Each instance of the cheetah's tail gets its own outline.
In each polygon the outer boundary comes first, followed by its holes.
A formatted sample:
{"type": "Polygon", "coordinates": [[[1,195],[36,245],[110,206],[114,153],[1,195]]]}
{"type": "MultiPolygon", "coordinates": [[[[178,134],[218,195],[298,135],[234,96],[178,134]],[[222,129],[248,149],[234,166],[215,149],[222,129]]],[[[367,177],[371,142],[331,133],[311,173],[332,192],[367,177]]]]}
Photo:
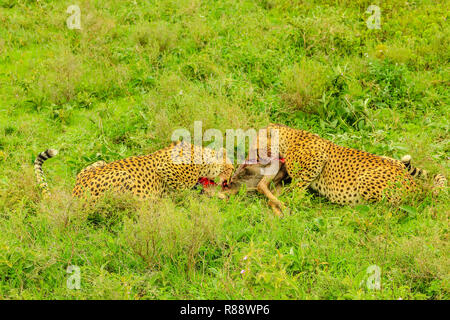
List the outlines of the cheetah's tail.
{"type": "Polygon", "coordinates": [[[432,191],[433,195],[438,195],[441,190],[446,187],[447,183],[447,180],[444,175],[440,174],[436,174],[434,177],[434,182],[432,187],[432,191]]]}
{"type": "MultiPolygon", "coordinates": [[[[427,177],[427,171],[416,167],[412,166],[411,161],[411,156],[409,155],[404,155],[406,156],[402,157],[401,161],[405,166],[409,173],[415,178],[422,177],[426,179],[427,177]]],[[[444,175],[440,174],[435,174],[432,188],[432,192],[435,196],[436,195],[447,185],[447,180],[444,175]]]]}
{"type": "Polygon", "coordinates": [[[412,159],[410,155],[406,155],[401,158],[401,161],[405,166],[408,172],[412,177],[417,178],[421,177],[426,179],[427,177],[427,171],[413,166],[411,163],[411,159],[412,159]]]}
{"type": "Polygon", "coordinates": [[[45,151],[40,153],[37,157],[34,163],[34,169],[37,180],[37,182],[42,191],[43,195],[45,196],[50,194],[48,187],[48,185],[45,180],[44,173],[42,169],[42,164],[43,166],[44,161],[57,155],[58,151],[54,149],[49,149],[45,151]]]}

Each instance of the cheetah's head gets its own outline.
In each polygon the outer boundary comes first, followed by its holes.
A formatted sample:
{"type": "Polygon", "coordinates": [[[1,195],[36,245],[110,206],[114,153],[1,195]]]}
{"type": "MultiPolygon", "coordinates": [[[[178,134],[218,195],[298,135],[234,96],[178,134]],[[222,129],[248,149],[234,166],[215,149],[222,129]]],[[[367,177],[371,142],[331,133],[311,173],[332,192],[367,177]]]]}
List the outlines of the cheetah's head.
{"type": "Polygon", "coordinates": [[[213,156],[215,157],[213,163],[209,164],[209,168],[208,173],[206,177],[212,180],[218,179],[218,184],[225,188],[230,181],[231,181],[231,177],[234,170],[233,163],[229,159],[226,152],[225,148],[221,148],[219,152],[213,156]]]}

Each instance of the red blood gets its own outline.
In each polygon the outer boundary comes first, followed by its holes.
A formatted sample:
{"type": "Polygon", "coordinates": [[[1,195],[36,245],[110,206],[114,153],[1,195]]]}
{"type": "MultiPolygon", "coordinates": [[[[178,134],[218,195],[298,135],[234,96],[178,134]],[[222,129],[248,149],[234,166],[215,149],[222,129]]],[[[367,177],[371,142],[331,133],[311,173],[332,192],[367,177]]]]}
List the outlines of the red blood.
{"type": "Polygon", "coordinates": [[[207,187],[211,185],[216,185],[216,183],[212,180],[209,179],[205,177],[201,177],[203,178],[200,178],[198,182],[201,184],[202,184],[203,187],[207,187]]]}
{"type": "Polygon", "coordinates": [[[228,181],[223,181],[222,186],[222,190],[229,189],[230,187],[227,182],[228,181]]]}

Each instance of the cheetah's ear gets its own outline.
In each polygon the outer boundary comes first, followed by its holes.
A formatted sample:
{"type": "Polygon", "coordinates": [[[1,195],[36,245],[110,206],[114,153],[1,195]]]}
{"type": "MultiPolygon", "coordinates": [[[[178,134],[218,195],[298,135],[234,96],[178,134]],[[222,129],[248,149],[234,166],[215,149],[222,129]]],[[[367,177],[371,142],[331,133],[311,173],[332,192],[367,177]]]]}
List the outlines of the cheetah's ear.
{"type": "Polygon", "coordinates": [[[184,146],[185,144],[185,142],[183,141],[177,140],[179,141],[175,141],[170,144],[170,147],[174,147],[179,145],[184,146]]]}
{"type": "Polygon", "coordinates": [[[226,148],[223,147],[219,149],[219,154],[217,155],[227,162],[231,162],[228,157],[226,148]]]}
{"type": "Polygon", "coordinates": [[[274,123],[270,123],[267,127],[268,131],[271,131],[268,129],[272,128],[276,128],[281,126],[280,124],[274,123]]]}
{"type": "Polygon", "coordinates": [[[190,143],[183,140],[184,141],[180,141],[178,144],[184,148],[186,147],[190,147],[191,145],[190,143]]]}
{"type": "MultiPolygon", "coordinates": [[[[291,128],[283,124],[275,123],[270,123],[267,127],[267,129],[272,128],[291,128]]],[[[268,131],[270,131],[269,129],[268,131]]]]}

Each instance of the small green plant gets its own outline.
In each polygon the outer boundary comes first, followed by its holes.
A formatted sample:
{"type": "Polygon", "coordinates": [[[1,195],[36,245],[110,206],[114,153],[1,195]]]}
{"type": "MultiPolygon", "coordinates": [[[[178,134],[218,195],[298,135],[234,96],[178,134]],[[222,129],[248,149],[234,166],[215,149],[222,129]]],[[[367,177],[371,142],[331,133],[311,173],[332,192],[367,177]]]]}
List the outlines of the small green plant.
{"type": "Polygon", "coordinates": [[[375,60],[369,63],[369,79],[375,81],[376,85],[376,92],[374,96],[373,103],[376,107],[381,108],[385,107],[390,108],[396,107],[401,108],[410,107],[408,99],[412,92],[412,88],[408,87],[405,77],[405,67],[401,65],[394,63],[387,59],[382,60],[375,60]]]}
{"type": "Polygon", "coordinates": [[[201,251],[203,246],[220,246],[219,237],[221,225],[221,220],[216,209],[194,201],[189,201],[189,205],[186,209],[178,207],[167,198],[147,205],[140,208],[137,213],[137,219],[128,219],[125,224],[124,236],[131,247],[136,253],[143,258],[150,268],[162,269],[165,264],[172,264],[180,270],[195,273],[196,266],[202,259],[201,251]]]}

